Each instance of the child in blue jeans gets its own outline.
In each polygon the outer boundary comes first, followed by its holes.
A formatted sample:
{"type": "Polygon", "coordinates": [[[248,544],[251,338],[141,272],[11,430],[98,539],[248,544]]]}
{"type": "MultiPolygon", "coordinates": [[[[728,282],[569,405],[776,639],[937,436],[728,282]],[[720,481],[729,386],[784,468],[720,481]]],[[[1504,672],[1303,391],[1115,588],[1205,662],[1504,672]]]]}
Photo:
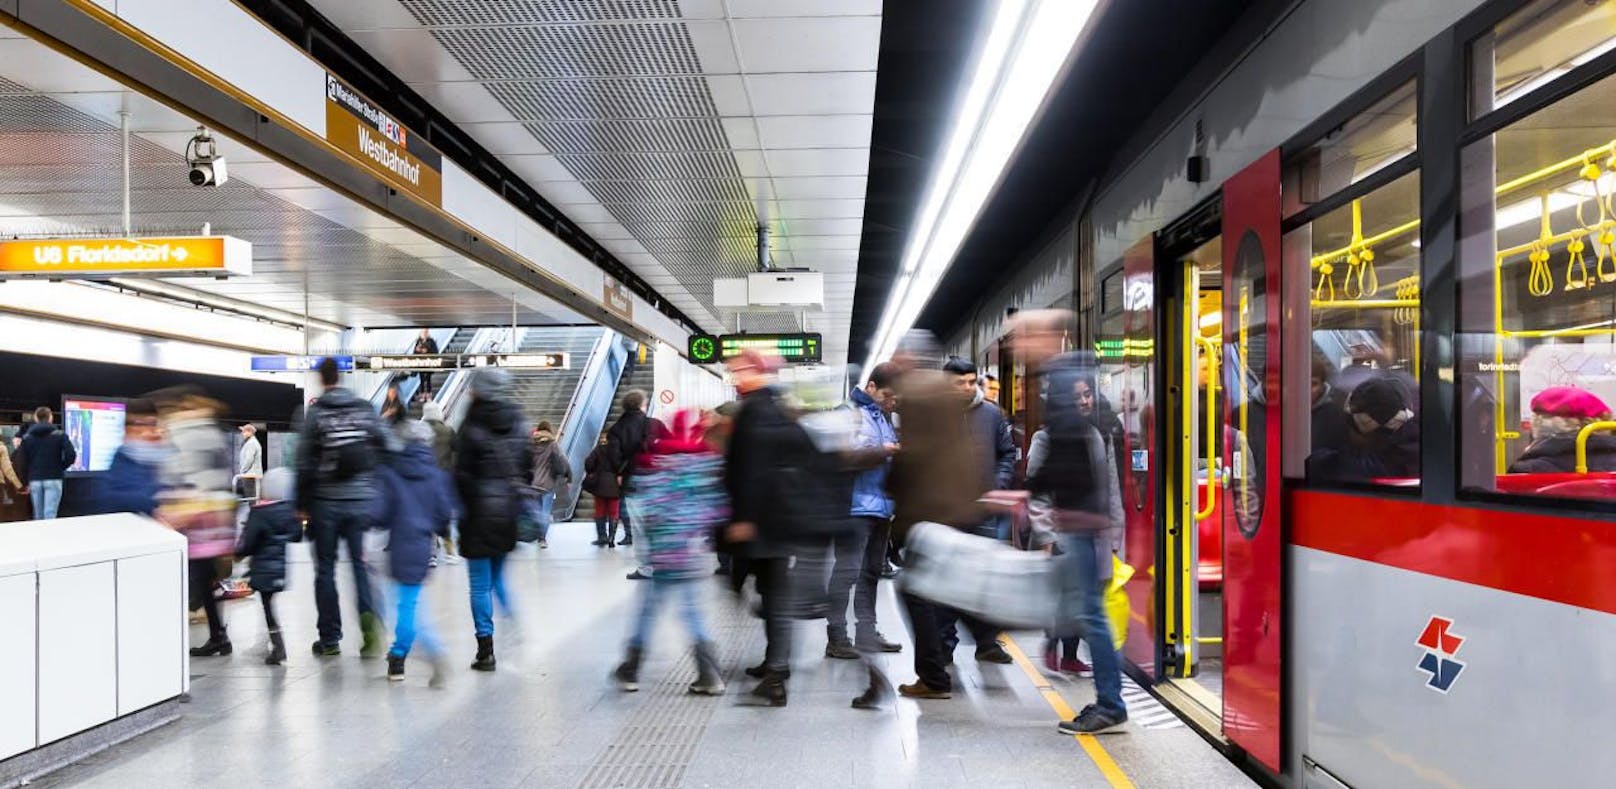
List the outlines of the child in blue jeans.
{"type": "Polygon", "coordinates": [[[448,476],[437,465],[432,449],[433,430],[423,422],[410,422],[401,429],[405,447],[379,470],[374,524],[389,531],[389,564],[395,583],[397,606],[394,643],[387,653],[389,681],[403,681],[405,660],[418,637],[434,668],[430,684],[440,688],[444,680],[444,652],[431,626],[430,616],[418,610],[438,537],[447,537],[450,522],[457,517],[458,503],[448,476]]]}

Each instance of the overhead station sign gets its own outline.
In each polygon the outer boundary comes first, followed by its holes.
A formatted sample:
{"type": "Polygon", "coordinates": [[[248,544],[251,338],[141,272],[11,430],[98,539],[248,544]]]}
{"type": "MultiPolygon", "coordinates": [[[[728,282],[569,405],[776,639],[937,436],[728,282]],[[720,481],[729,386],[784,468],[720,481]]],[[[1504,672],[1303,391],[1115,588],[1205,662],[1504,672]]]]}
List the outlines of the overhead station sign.
{"type": "Polygon", "coordinates": [[[0,240],[0,278],[17,277],[83,279],[146,275],[161,277],[251,275],[252,244],[226,235],[163,238],[78,238],[0,240]]]}
{"type": "Polygon", "coordinates": [[[752,349],[764,354],[777,357],[786,363],[817,364],[823,361],[823,344],[822,335],[818,333],[773,333],[769,334],[728,334],[715,337],[711,335],[701,334],[690,336],[687,349],[689,357],[694,363],[703,364],[724,361],[736,355],[743,349],[752,349]]]}
{"type": "Polygon", "coordinates": [[[548,369],[570,369],[570,355],[564,352],[552,353],[473,354],[455,355],[373,355],[362,360],[361,367],[374,371],[427,371],[473,369],[484,367],[537,370],[548,369]]]}
{"type": "MultiPolygon", "coordinates": [[[[251,360],[251,371],[256,372],[305,372],[314,370],[322,360],[329,357],[319,356],[254,356],[251,360]]],[[[355,368],[355,361],[353,356],[332,356],[340,372],[352,372],[355,368]]]]}
{"type": "Polygon", "coordinates": [[[326,140],[344,151],[353,155],[395,188],[413,195],[436,207],[442,206],[442,156],[440,152],[338,78],[328,73],[326,83],[326,140]]]}

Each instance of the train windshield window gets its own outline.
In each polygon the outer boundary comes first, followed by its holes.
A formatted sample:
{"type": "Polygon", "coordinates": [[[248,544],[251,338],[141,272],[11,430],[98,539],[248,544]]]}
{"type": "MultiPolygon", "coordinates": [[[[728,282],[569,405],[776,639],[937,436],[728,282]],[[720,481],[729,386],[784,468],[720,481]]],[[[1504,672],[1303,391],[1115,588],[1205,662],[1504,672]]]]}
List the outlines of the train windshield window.
{"type": "Polygon", "coordinates": [[[1419,483],[1419,314],[1419,170],[1414,170],[1288,233],[1284,241],[1286,270],[1310,272],[1304,287],[1300,276],[1286,294],[1296,324],[1310,327],[1307,335],[1293,334],[1287,353],[1286,411],[1298,429],[1285,431],[1286,458],[1306,458],[1284,469],[1289,476],[1321,481],[1413,486],[1419,483]]]}
{"type": "Polygon", "coordinates": [[[1462,153],[1463,183],[1460,256],[1459,373],[1461,480],[1466,488],[1545,496],[1607,499],[1616,495],[1616,427],[1610,404],[1616,403],[1616,77],[1609,77],[1466,146],[1462,153]]]}
{"type": "Polygon", "coordinates": [[[1290,159],[1283,173],[1283,215],[1289,217],[1329,196],[1338,193],[1400,161],[1416,151],[1417,134],[1416,123],[1417,114],[1416,83],[1411,79],[1374,104],[1290,159]]]}
{"type": "Polygon", "coordinates": [[[1616,4],[1578,0],[1537,0],[1511,15],[1471,45],[1471,118],[1477,118],[1517,100],[1616,47],[1616,4]]]}

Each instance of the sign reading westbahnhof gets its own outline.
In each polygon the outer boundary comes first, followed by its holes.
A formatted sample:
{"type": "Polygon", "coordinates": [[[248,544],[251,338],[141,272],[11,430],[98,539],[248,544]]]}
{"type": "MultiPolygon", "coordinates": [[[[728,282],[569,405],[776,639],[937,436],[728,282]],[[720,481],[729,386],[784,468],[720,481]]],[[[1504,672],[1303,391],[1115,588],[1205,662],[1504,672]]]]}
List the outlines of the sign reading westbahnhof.
{"type": "Polygon", "coordinates": [[[342,150],[354,156],[390,184],[437,207],[442,206],[442,155],[424,139],[409,132],[402,124],[329,72],[326,84],[326,139],[342,150]]]}
{"type": "Polygon", "coordinates": [[[251,275],[252,247],[251,242],[227,236],[193,236],[165,238],[81,238],[17,239],[0,241],[0,278],[93,279],[120,276],[200,276],[251,275]]]}

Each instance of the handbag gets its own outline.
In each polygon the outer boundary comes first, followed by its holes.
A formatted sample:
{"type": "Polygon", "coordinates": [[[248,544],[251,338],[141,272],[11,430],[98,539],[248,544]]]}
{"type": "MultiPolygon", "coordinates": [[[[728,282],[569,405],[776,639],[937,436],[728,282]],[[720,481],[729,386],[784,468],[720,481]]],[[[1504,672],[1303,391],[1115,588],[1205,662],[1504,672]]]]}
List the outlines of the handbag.
{"type": "Polygon", "coordinates": [[[1056,581],[1057,563],[1040,553],[1023,551],[987,537],[972,535],[936,523],[920,523],[911,528],[906,545],[904,571],[901,582],[905,592],[991,623],[1014,628],[1049,628],[1056,621],[1059,605],[1056,581]]]}

